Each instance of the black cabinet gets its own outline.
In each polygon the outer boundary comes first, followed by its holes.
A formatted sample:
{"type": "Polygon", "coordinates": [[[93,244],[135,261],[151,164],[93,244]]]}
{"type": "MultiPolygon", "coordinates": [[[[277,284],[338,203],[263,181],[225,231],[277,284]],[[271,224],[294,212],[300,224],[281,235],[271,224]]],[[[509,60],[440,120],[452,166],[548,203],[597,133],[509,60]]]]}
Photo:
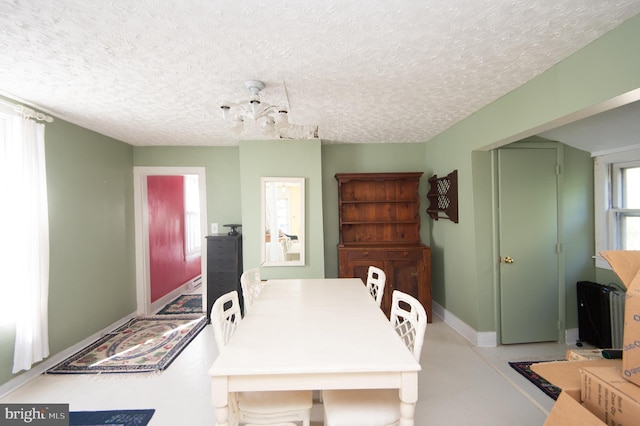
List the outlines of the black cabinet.
{"type": "Polygon", "coordinates": [[[216,299],[222,295],[234,290],[238,291],[241,306],[243,306],[240,278],[243,270],[242,259],[242,235],[238,233],[237,235],[218,234],[214,235],[210,235],[206,237],[207,243],[207,318],[210,319],[210,315],[211,309],[216,299]]]}

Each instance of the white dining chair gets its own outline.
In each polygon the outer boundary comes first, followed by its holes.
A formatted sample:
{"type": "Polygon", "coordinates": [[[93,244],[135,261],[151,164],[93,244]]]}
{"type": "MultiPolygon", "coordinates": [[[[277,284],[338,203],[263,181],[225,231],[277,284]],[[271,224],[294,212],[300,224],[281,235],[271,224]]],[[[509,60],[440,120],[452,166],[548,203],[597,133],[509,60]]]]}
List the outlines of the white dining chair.
{"type": "Polygon", "coordinates": [[[243,272],[240,278],[244,304],[244,310],[245,316],[249,310],[250,311],[252,305],[262,290],[262,283],[259,270],[258,268],[252,268],[243,272]]]}
{"type": "Polygon", "coordinates": [[[370,293],[380,307],[383,298],[386,280],[386,276],[385,272],[381,269],[377,267],[373,266],[369,266],[368,270],[366,286],[370,293]]]}
{"type": "MultiPolygon", "coordinates": [[[[310,414],[313,403],[312,396],[312,391],[267,391],[263,392],[238,392],[229,394],[230,420],[230,426],[256,424],[274,426],[301,422],[303,426],[310,426],[310,414]]],[[[237,291],[232,291],[219,297],[213,304],[210,317],[218,349],[222,352],[235,331],[241,320],[241,314],[238,295],[237,291]]]]}
{"type": "MultiPolygon", "coordinates": [[[[288,422],[286,423],[277,423],[271,424],[270,422],[269,426],[298,426],[294,423],[288,422]]],[[[243,426],[263,426],[262,424],[258,425],[259,424],[250,424],[248,423],[243,426]]]]}
{"type": "MultiPolygon", "coordinates": [[[[324,426],[388,426],[397,425],[400,419],[400,402],[398,389],[366,389],[362,390],[323,390],[324,420],[324,426]]],[[[405,293],[395,290],[392,294],[392,305],[390,317],[391,324],[415,358],[419,362],[427,324],[427,315],[424,308],[417,299],[405,293]]]]}

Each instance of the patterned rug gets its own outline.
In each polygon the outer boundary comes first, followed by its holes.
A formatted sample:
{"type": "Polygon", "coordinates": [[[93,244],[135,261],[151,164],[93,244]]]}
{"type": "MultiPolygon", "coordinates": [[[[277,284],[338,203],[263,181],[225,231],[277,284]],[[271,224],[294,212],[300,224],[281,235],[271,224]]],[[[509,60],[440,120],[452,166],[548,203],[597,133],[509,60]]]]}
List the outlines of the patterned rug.
{"type": "Polygon", "coordinates": [[[202,313],[202,294],[187,294],[180,296],[168,304],[157,313],[158,315],[177,314],[202,313]]]}
{"type": "Polygon", "coordinates": [[[561,389],[553,385],[533,371],[531,370],[530,366],[535,363],[546,362],[544,361],[521,361],[519,362],[509,362],[509,365],[535,385],[551,398],[557,400],[560,393],[561,389]]]}
{"type": "Polygon", "coordinates": [[[163,316],[155,316],[134,318],[126,324],[101,338],[89,346],[47,371],[50,374],[72,374],[123,373],[146,372],[160,371],[166,369],[170,364],[188,344],[207,324],[206,317],[202,315],[163,316]]]}
{"type": "Polygon", "coordinates": [[[146,410],[124,410],[102,411],[81,411],[69,413],[69,426],[88,426],[111,425],[134,426],[144,426],[148,424],[155,411],[154,409],[148,409],[146,410]]]}

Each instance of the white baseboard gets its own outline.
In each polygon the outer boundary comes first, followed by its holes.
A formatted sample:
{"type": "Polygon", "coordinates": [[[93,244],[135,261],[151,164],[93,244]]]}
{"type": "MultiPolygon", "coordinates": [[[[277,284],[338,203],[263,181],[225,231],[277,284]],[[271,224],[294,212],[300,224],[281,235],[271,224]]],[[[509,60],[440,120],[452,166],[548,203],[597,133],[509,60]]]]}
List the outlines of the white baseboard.
{"type": "Polygon", "coordinates": [[[576,343],[579,339],[579,330],[578,328],[575,328],[571,329],[566,329],[565,332],[565,337],[567,345],[571,345],[576,343]]]}
{"type": "Polygon", "coordinates": [[[27,383],[34,378],[44,373],[48,370],[89,345],[109,332],[123,325],[130,320],[136,317],[136,313],[132,313],[107,327],[72,346],[44,360],[35,366],[5,383],[0,386],[0,398],[14,391],[27,383]]]}
{"type": "Polygon", "coordinates": [[[201,287],[202,283],[202,275],[199,275],[190,280],[187,283],[187,291],[192,292],[197,288],[201,287]]]}
{"type": "MultiPolygon", "coordinates": [[[[498,347],[497,332],[479,332],[474,329],[463,321],[437,303],[433,302],[432,312],[473,345],[480,347],[498,347]]],[[[579,329],[565,329],[565,341],[568,345],[573,344],[579,339],[579,329]]]]}
{"type": "Polygon", "coordinates": [[[471,343],[472,345],[480,347],[497,347],[497,332],[479,332],[474,329],[463,321],[437,303],[433,302],[432,312],[440,318],[455,331],[471,343]]]}
{"type": "Polygon", "coordinates": [[[150,311],[154,313],[158,312],[162,308],[184,293],[192,292],[196,288],[201,285],[200,275],[186,282],[166,295],[157,300],[151,304],[150,311]]]}

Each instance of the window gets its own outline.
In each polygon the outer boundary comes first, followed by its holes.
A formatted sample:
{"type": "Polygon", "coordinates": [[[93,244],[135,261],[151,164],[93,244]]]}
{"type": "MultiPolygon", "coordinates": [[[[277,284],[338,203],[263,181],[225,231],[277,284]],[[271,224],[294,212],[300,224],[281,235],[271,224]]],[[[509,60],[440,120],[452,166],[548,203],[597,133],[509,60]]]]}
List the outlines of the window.
{"type": "Polygon", "coordinates": [[[640,250],[640,161],[637,162],[613,164],[611,172],[611,185],[612,191],[611,207],[609,211],[610,217],[609,222],[611,227],[610,232],[610,246],[614,248],[628,250],[640,250]]]}
{"type": "Polygon", "coordinates": [[[200,223],[200,208],[199,185],[198,175],[184,175],[184,195],[185,217],[185,258],[187,259],[200,256],[201,252],[200,223]]]}
{"type": "Polygon", "coordinates": [[[49,355],[48,336],[49,236],[44,134],[44,125],[32,120],[30,116],[9,114],[0,109],[0,198],[4,203],[0,213],[0,323],[15,323],[15,341],[12,373],[30,369],[33,364],[40,361],[49,355]]]}
{"type": "MultiPolygon", "coordinates": [[[[640,250],[640,151],[637,150],[597,157],[595,161],[595,192],[596,247],[598,252],[605,250],[640,250]]],[[[609,269],[608,263],[596,255],[596,266],[609,269]]]]}

